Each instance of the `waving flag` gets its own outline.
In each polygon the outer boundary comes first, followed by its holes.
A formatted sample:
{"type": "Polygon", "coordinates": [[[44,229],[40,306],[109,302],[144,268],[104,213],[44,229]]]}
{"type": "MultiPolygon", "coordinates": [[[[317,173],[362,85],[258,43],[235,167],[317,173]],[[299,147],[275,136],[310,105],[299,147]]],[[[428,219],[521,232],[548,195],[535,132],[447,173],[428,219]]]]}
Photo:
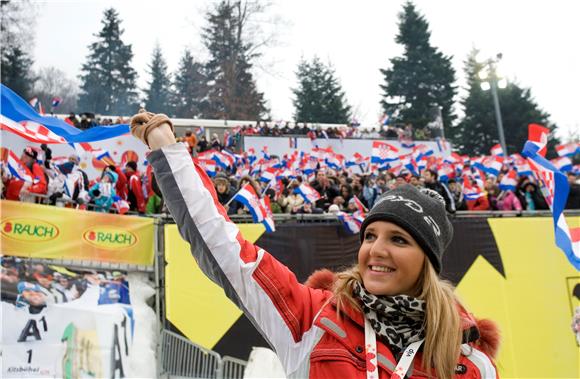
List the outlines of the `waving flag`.
{"type": "MultiPolygon", "coordinates": [[[[55,117],[46,117],[41,115],[27,102],[7,87],[2,84],[0,86],[0,114],[3,116],[2,123],[3,130],[6,118],[17,124],[25,121],[32,122],[41,125],[54,134],[64,139],[64,141],[52,142],[48,142],[44,141],[39,143],[87,142],[98,141],[115,137],[129,133],[129,126],[124,124],[105,126],[98,126],[82,131],[68,124],[64,121],[55,117]]],[[[7,131],[13,131],[12,129],[7,131]]]]}
{"type": "Polygon", "coordinates": [[[268,169],[263,170],[260,177],[260,181],[263,182],[268,183],[276,179],[276,175],[278,171],[278,169],[272,167],[266,168],[268,169]]]}
{"type": "Polygon", "coordinates": [[[507,174],[503,176],[503,177],[499,184],[499,189],[502,190],[509,190],[514,191],[516,190],[517,180],[517,175],[516,171],[512,169],[513,170],[509,170],[507,174]]]}
{"type": "Polygon", "coordinates": [[[347,213],[340,211],[336,213],[336,214],[339,219],[342,223],[346,230],[351,234],[356,234],[360,232],[361,222],[353,216],[347,213]]]}
{"type": "Polygon", "coordinates": [[[297,187],[295,191],[303,197],[306,202],[310,203],[314,203],[321,198],[320,194],[313,188],[310,186],[304,183],[303,183],[298,187],[297,187]]]}
{"type": "Polygon", "coordinates": [[[35,122],[28,121],[16,122],[0,114],[0,129],[13,133],[31,142],[51,144],[56,143],[64,143],[67,141],[62,137],[57,135],[44,126],[35,122]]]}
{"type": "Polygon", "coordinates": [[[276,230],[272,212],[271,213],[270,199],[268,196],[264,196],[260,201],[266,213],[263,221],[262,222],[265,227],[267,232],[273,232],[276,230]]]}
{"type": "Polygon", "coordinates": [[[436,140],[437,145],[439,152],[444,153],[449,152],[451,151],[451,147],[445,138],[439,137],[437,137],[436,140]]]}
{"type": "Polygon", "coordinates": [[[263,205],[255,191],[253,186],[249,183],[247,183],[233,196],[233,200],[235,200],[243,204],[247,207],[251,214],[254,222],[257,223],[262,222],[267,217],[267,213],[263,205]]]}
{"type": "Polygon", "coordinates": [[[556,148],[555,148],[559,157],[572,157],[576,154],[580,152],[580,144],[575,142],[565,144],[561,145],[557,145],[556,148]]]}
{"type": "Polygon", "coordinates": [[[340,154],[333,154],[325,159],[326,164],[331,168],[336,170],[340,170],[342,169],[344,160],[344,156],[340,154]]]}
{"type": "Polygon", "coordinates": [[[546,153],[548,137],[549,133],[549,129],[541,125],[537,124],[529,124],[528,127],[529,134],[528,141],[538,147],[538,154],[543,157],[545,157],[546,153]]]}
{"type": "Polygon", "coordinates": [[[562,172],[567,172],[572,170],[573,166],[573,164],[569,157],[563,156],[565,157],[554,158],[556,159],[551,160],[551,161],[558,170],[562,172]]]}
{"type": "Polygon", "coordinates": [[[433,155],[433,149],[424,144],[419,144],[414,148],[413,155],[414,156],[416,161],[422,160],[424,158],[429,157],[433,155]]]}
{"type": "Polygon", "coordinates": [[[51,103],[51,105],[53,109],[58,107],[62,101],[62,98],[58,97],[53,97],[51,103]]]}
{"type": "Polygon", "coordinates": [[[32,174],[28,168],[22,163],[18,157],[13,151],[9,150],[7,158],[7,167],[11,174],[16,178],[23,181],[30,183],[34,182],[32,174]]]}
{"type": "Polygon", "coordinates": [[[214,151],[212,157],[213,160],[221,167],[225,169],[230,168],[228,167],[233,167],[234,163],[234,159],[231,155],[222,153],[218,151],[214,151]]]}
{"type": "Polygon", "coordinates": [[[357,209],[357,213],[361,215],[364,218],[366,214],[366,209],[364,205],[357,196],[353,196],[353,198],[352,198],[357,209]]]}
{"type": "Polygon", "coordinates": [[[499,174],[503,165],[504,158],[499,156],[492,156],[485,158],[482,163],[482,165],[476,165],[481,169],[489,174],[497,177],[499,174]]]}
{"type": "Polygon", "coordinates": [[[399,159],[399,151],[396,147],[385,142],[377,141],[373,141],[372,148],[371,163],[375,163],[382,164],[395,161],[399,159]]]}
{"type": "Polygon", "coordinates": [[[491,153],[491,155],[503,157],[504,155],[504,153],[502,148],[500,144],[497,144],[493,146],[490,151],[491,153]]]}
{"type": "Polygon", "coordinates": [[[129,204],[126,200],[124,200],[118,196],[116,194],[113,198],[114,201],[112,205],[113,209],[116,209],[118,213],[122,215],[127,213],[130,209],[129,204]]]}
{"type": "MultiPolygon", "coordinates": [[[[569,186],[566,175],[561,172],[549,161],[543,157],[540,153],[545,146],[541,147],[534,141],[528,140],[525,144],[522,153],[528,160],[536,178],[539,181],[553,216],[555,240],[556,244],[565,254],[570,263],[578,270],[580,270],[580,227],[569,228],[563,213],[569,192],[569,186]]],[[[531,127],[530,129],[530,138],[531,136],[531,127]]]]}
{"type": "Polygon", "coordinates": [[[213,177],[216,175],[217,170],[216,163],[215,161],[211,159],[199,158],[194,158],[194,160],[200,167],[204,169],[208,176],[213,177]]]}
{"type": "Polygon", "coordinates": [[[463,177],[463,190],[464,198],[467,200],[475,200],[479,198],[484,195],[480,188],[477,186],[472,184],[472,181],[467,175],[463,177]]]}

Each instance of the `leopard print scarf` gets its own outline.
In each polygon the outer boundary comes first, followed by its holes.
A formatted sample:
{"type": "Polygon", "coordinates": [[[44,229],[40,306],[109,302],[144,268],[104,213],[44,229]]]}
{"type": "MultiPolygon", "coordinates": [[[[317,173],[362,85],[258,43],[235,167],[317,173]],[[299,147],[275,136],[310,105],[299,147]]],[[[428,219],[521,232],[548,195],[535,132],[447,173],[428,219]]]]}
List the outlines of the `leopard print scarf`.
{"type": "Polygon", "coordinates": [[[376,334],[386,339],[390,347],[394,354],[398,354],[406,348],[410,343],[418,341],[425,337],[424,325],[425,311],[425,301],[405,295],[387,296],[378,296],[368,293],[364,288],[362,284],[356,281],[353,290],[353,295],[362,302],[362,306],[365,316],[369,321],[376,334]]]}

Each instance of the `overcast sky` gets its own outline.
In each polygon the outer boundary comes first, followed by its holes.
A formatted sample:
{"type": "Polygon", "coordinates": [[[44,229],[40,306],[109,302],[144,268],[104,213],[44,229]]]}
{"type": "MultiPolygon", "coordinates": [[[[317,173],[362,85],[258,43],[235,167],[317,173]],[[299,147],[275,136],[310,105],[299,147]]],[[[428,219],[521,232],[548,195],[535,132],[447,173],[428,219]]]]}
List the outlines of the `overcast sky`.
{"type": "MultiPolygon", "coordinates": [[[[501,51],[503,59],[499,67],[504,76],[522,86],[531,88],[533,97],[560,127],[560,137],[580,129],[580,44],[580,0],[527,1],[505,0],[468,1],[464,0],[416,0],[415,5],[428,21],[431,32],[431,43],[446,55],[452,55],[460,86],[464,86],[463,62],[471,49],[477,47],[490,57],[501,51]]],[[[264,92],[274,120],[290,120],[293,113],[291,88],[296,86],[295,70],[301,57],[309,59],[316,55],[333,65],[356,115],[367,125],[376,125],[381,113],[379,104],[382,79],[379,69],[387,67],[391,58],[401,54],[401,47],[394,42],[397,31],[398,13],[402,10],[403,0],[332,1],[328,0],[274,0],[265,18],[272,22],[266,24],[266,29],[276,29],[277,43],[264,50],[256,71],[259,89],[264,92]]],[[[34,53],[35,67],[56,66],[75,78],[88,53],[88,45],[95,41],[94,34],[99,32],[104,9],[114,6],[120,14],[125,32],[122,39],[133,46],[133,65],[139,73],[139,85],[143,88],[148,78],[146,71],[155,42],[160,44],[171,71],[175,70],[184,48],[189,47],[197,57],[203,58],[205,53],[200,38],[200,31],[204,24],[203,13],[213,2],[205,0],[187,1],[81,0],[36,1],[38,12],[34,53]]]]}

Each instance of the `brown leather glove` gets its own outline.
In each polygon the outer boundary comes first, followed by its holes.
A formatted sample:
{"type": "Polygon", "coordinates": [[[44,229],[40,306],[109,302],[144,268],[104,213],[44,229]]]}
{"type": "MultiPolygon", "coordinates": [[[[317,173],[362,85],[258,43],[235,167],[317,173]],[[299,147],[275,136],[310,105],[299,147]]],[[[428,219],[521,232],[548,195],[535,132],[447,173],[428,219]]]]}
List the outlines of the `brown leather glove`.
{"type": "Polygon", "coordinates": [[[141,109],[138,113],[131,118],[130,124],[131,134],[139,139],[148,145],[147,137],[151,130],[158,127],[166,122],[170,126],[172,131],[175,131],[172,123],[168,116],[164,114],[155,114],[151,112],[147,112],[145,109],[141,109]]]}

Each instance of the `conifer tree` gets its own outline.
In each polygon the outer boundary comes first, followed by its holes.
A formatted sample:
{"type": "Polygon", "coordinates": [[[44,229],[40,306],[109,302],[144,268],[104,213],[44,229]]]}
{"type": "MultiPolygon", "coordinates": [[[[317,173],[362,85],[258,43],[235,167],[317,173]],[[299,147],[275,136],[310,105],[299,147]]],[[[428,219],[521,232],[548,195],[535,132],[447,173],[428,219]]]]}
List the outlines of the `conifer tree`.
{"type": "Polygon", "coordinates": [[[120,26],[121,22],[118,12],[112,8],[105,10],[102,22],[103,27],[96,36],[98,40],[89,45],[89,53],[86,63],[82,65],[81,86],[81,91],[79,99],[79,106],[81,110],[110,115],[129,115],[136,112],[138,105],[137,88],[136,84],[137,72],[130,66],[133,57],[132,46],[123,42],[121,38],[124,31],[120,26]]]}
{"type": "Polygon", "coordinates": [[[203,64],[195,61],[190,51],[186,49],[181,57],[178,68],[174,75],[174,80],[171,95],[171,108],[174,116],[184,118],[195,118],[200,117],[205,109],[207,109],[207,79],[203,71],[203,64]]]}
{"type": "Polygon", "coordinates": [[[409,1],[404,5],[403,10],[399,15],[399,31],[395,40],[405,48],[402,56],[390,59],[390,68],[380,70],[384,77],[384,84],[380,86],[383,91],[381,104],[385,113],[389,115],[394,123],[412,124],[415,129],[422,129],[433,120],[433,109],[440,106],[445,128],[449,127],[455,119],[453,106],[456,93],[455,78],[455,72],[451,64],[451,57],[445,55],[430,44],[430,34],[428,22],[416,9],[413,3],[409,1]]]}
{"type": "Polygon", "coordinates": [[[145,94],[145,106],[148,111],[155,113],[164,113],[171,114],[170,105],[170,91],[171,83],[166,62],[163,56],[160,46],[156,45],[153,51],[151,63],[149,65],[149,74],[151,75],[151,79],[148,83],[148,87],[144,90],[145,94]]]}
{"type": "Polygon", "coordinates": [[[249,120],[259,119],[265,117],[267,110],[263,92],[258,91],[256,83],[252,73],[252,60],[258,56],[255,52],[253,44],[246,37],[246,30],[249,20],[252,16],[252,9],[248,2],[223,0],[207,15],[208,26],[203,29],[203,41],[209,53],[210,57],[205,66],[205,70],[208,80],[207,94],[208,106],[203,112],[203,116],[209,118],[249,120]]]}
{"type": "Polygon", "coordinates": [[[302,60],[299,64],[297,72],[298,86],[293,92],[295,97],[293,102],[295,108],[294,119],[298,122],[339,123],[347,123],[350,117],[350,107],[345,100],[345,95],[332,67],[324,65],[317,56],[310,62],[302,60]]]}

